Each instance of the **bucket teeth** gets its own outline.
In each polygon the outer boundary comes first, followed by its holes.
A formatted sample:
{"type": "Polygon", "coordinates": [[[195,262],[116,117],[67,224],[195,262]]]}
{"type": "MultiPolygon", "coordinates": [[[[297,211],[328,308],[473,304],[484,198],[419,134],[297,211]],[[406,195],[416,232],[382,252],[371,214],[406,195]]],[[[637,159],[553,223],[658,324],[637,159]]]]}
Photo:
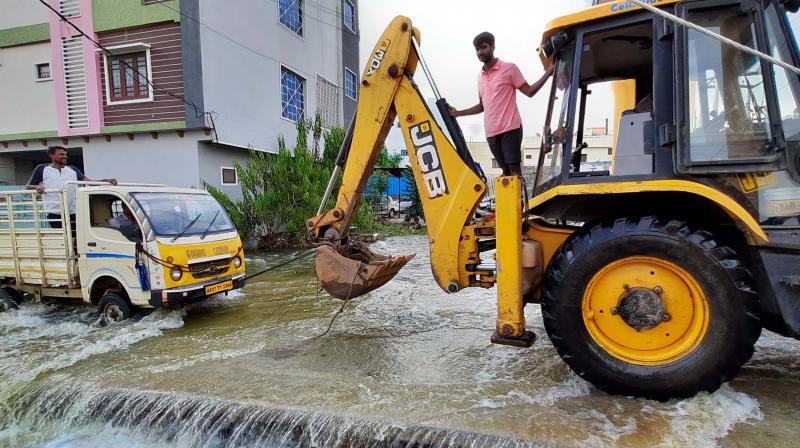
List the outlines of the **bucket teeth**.
{"type": "Polygon", "coordinates": [[[318,248],[316,256],[316,271],[322,286],[331,296],[343,300],[348,300],[365,294],[383,285],[392,279],[416,254],[389,257],[372,252],[362,242],[354,242],[337,250],[330,246],[325,245],[318,248]]]}

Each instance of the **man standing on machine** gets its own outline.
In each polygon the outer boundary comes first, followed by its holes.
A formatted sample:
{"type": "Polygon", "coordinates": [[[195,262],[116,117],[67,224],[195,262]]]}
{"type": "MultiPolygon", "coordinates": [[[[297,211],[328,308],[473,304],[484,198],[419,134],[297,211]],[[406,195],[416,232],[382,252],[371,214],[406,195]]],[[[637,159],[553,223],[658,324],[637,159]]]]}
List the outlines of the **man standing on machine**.
{"type": "Polygon", "coordinates": [[[495,44],[495,37],[490,32],[482,32],[474,38],[473,43],[478,59],[484,64],[478,77],[479,104],[461,111],[451,107],[449,111],[453,117],[473,115],[485,112],[484,120],[487,139],[491,152],[503,172],[503,176],[521,176],[521,145],[523,136],[521,118],[517,107],[515,94],[517,89],[528,97],[534,96],[546,82],[553,71],[551,67],[535,84],[529,85],[515,64],[499,60],[494,56],[495,44]]]}

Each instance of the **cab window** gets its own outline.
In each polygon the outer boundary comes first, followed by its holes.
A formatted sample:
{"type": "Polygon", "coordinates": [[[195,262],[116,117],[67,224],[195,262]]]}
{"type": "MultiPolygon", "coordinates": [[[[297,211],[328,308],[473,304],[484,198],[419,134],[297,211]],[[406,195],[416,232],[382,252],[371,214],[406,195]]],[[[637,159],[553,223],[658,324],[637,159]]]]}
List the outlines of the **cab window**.
{"type": "MultiPolygon", "coordinates": [[[[800,140],[800,108],[798,104],[798,97],[800,97],[800,83],[798,76],[776,65],[774,69],[779,112],[785,140],[795,142],[800,140]]],[[[766,25],[771,55],[791,65],[796,64],[791,55],[797,46],[795,38],[800,27],[800,14],[795,13],[786,15],[777,11],[776,2],[772,2],[766,10],[766,25]],[[786,31],[782,30],[785,25],[786,31]]]]}
{"type": "Polygon", "coordinates": [[[551,102],[544,134],[546,139],[544,146],[544,154],[540,159],[538,172],[541,176],[537,184],[537,188],[560,175],[562,168],[562,153],[566,142],[569,137],[567,134],[569,129],[568,114],[570,103],[569,99],[571,83],[573,54],[571,49],[565,48],[556,57],[556,67],[551,85],[551,102]]]}
{"type": "Polygon", "coordinates": [[[115,229],[120,231],[120,241],[142,241],[142,236],[141,229],[136,219],[130,210],[129,206],[118,196],[105,194],[92,194],[89,199],[90,209],[90,224],[92,228],[104,228],[115,229]]]}
{"type": "MultiPolygon", "coordinates": [[[[775,149],[767,106],[767,92],[762,71],[762,65],[759,59],[694,30],[689,29],[686,41],[688,81],[687,85],[688,101],[687,127],[689,143],[688,164],[764,159],[772,155],[775,149]]],[[[755,28],[752,14],[744,13],[737,5],[710,9],[689,10],[685,17],[691,22],[752,48],[758,48],[755,39],[755,28]]]]}
{"type": "Polygon", "coordinates": [[[579,93],[575,137],[570,156],[570,177],[641,175],[652,174],[654,170],[653,93],[653,22],[649,20],[584,34],[580,59],[579,93]]]}

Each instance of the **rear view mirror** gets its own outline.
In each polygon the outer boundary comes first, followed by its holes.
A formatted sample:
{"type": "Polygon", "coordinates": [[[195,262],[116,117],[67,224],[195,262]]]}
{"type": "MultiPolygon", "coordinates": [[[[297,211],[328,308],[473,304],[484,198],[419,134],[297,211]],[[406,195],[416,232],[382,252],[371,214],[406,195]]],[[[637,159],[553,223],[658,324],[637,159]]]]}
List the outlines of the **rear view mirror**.
{"type": "Polygon", "coordinates": [[[549,59],[561,49],[569,40],[567,33],[563,32],[557,34],[550,37],[547,43],[542,46],[542,52],[545,57],[549,59]]]}

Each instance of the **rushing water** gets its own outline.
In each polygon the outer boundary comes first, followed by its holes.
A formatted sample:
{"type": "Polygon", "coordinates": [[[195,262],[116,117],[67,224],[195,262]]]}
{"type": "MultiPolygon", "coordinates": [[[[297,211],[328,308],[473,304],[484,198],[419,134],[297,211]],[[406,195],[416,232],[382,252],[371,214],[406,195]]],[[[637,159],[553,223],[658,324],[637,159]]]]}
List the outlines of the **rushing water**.
{"type": "MultiPolygon", "coordinates": [[[[527,323],[542,337],[529,350],[489,344],[495,317],[494,290],[472,290],[447,296],[434,285],[428,264],[425,238],[394,238],[372,246],[378,252],[392,254],[417,251],[418,255],[390,284],[348,304],[328,335],[318,339],[341,304],[318,291],[311,258],[252,280],[244,289],[185,310],[159,311],[106,329],[96,326],[93,309],[75,305],[26,303],[18,310],[0,315],[0,447],[195,447],[273,446],[366,447],[399,446],[424,447],[627,446],[796,446],[800,423],[800,342],[764,332],[754,357],[735,380],[714,393],[665,403],[606,395],[571,373],[545,337],[538,306],[527,308],[527,323]]],[[[254,272],[292,256],[285,253],[250,258],[248,270],[254,272]]]]}

